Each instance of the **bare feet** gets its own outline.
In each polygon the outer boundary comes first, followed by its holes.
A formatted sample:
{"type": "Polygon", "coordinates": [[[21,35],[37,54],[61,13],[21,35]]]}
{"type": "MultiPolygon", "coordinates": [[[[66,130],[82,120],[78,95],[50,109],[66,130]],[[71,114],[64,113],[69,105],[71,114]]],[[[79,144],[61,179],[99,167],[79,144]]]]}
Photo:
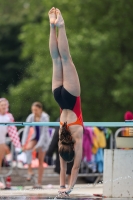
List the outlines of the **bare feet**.
{"type": "Polygon", "coordinates": [[[56,8],[56,17],[57,17],[55,21],[55,26],[60,27],[64,26],[64,20],[59,9],[56,8]]]}
{"type": "Polygon", "coordinates": [[[49,12],[48,14],[49,16],[50,24],[54,26],[56,18],[56,10],[54,6],[49,12]]]}

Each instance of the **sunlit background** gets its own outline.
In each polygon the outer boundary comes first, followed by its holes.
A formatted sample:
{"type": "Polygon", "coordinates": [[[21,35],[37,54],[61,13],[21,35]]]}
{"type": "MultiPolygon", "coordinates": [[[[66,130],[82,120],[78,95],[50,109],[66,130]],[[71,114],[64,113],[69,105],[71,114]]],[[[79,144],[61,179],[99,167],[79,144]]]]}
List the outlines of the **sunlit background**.
{"type": "Polygon", "coordinates": [[[133,1],[131,0],[79,0],[41,0],[37,1],[29,0],[1,0],[0,3],[0,96],[8,99],[10,103],[10,109],[14,116],[16,121],[21,121],[25,120],[30,111],[31,104],[35,101],[39,101],[43,103],[44,109],[50,116],[51,121],[55,121],[59,114],[59,108],[53,97],[51,90],[52,64],[49,52],[49,25],[48,12],[50,8],[54,6],[60,9],[65,20],[67,34],[69,41],[71,54],[79,75],[82,89],[82,105],[84,121],[124,121],[123,114],[128,110],[133,111],[133,23],[133,1]]]}

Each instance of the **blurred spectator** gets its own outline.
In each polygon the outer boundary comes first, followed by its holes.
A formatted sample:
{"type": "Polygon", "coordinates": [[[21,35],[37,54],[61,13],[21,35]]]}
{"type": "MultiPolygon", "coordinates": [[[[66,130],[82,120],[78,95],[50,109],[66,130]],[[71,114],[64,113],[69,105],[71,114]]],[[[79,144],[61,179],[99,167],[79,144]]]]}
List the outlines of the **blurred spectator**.
{"type": "MultiPolygon", "coordinates": [[[[29,166],[28,170],[28,174],[27,179],[30,180],[33,174],[31,166],[32,155],[31,152],[36,150],[38,153],[39,164],[38,177],[38,184],[33,187],[36,188],[41,188],[43,172],[43,164],[45,155],[47,150],[49,146],[49,131],[48,126],[36,126],[34,127],[34,131],[30,138],[28,138],[28,132],[29,134],[30,127],[28,126],[26,126],[24,130],[23,136],[22,139],[23,150],[31,150],[27,152],[27,161],[29,166]],[[28,139],[28,143],[27,144],[27,139],[28,139]]],[[[44,113],[42,105],[40,102],[36,102],[32,104],[31,108],[32,114],[31,114],[27,117],[26,122],[49,122],[49,116],[45,111],[44,113]]]]}
{"type": "MultiPolygon", "coordinates": [[[[56,154],[55,167],[54,171],[59,174],[60,174],[60,163],[58,149],[59,133],[59,127],[56,127],[55,130],[54,135],[51,142],[46,155],[49,157],[52,157],[53,155],[54,152],[56,154]]],[[[73,166],[73,162],[69,162],[71,163],[67,163],[67,170],[66,174],[69,176],[67,176],[68,180],[68,184],[69,184],[71,173],[72,168],[73,166]]],[[[57,120],[59,123],[59,118],[57,120]]]]}
{"type": "MultiPolygon", "coordinates": [[[[132,129],[133,130],[132,128],[128,127],[127,127],[123,130],[122,135],[125,136],[133,136],[132,131],[133,133],[132,129]]],[[[133,113],[131,111],[127,111],[124,115],[124,120],[133,120],[133,113]]]]}
{"type": "MultiPolygon", "coordinates": [[[[5,154],[9,154],[6,156],[8,161],[11,156],[9,148],[5,143],[6,141],[6,136],[7,132],[12,141],[15,147],[16,152],[17,151],[21,151],[21,145],[20,140],[17,133],[17,128],[14,126],[0,126],[0,135],[1,133],[0,140],[0,167],[1,165],[2,159],[5,154]]],[[[9,108],[9,102],[4,98],[0,98],[0,122],[14,122],[14,119],[12,114],[8,112],[9,108]]]]}
{"type": "MultiPolygon", "coordinates": [[[[12,155],[9,148],[6,144],[6,136],[7,132],[12,141],[15,147],[16,152],[17,151],[21,151],[21,145],[17,132],[17,128],[14,126],[0,126],[0,168],[2,164],[2,161],[5,155],[6,155],[6,161],[9,162],[12,160],[12,155]]],[[[1,124],[3,122],[14,122],[14,119],[12,114],[8,112],[9,108],[9,104],[8,100],[4,98],[0,98],[0,120],[1,124]]]]}
{"type": "MultiPolygon", "coordinates": [[[[27,152],[26,150],[27,161],[28,167],[28,171],[27,178],[25,178],[29,181],[30,181],[33,175],[32,166],[31,161],[32,163],[32,159],[34,159],[35,159],[36,155],[36,151],[28,150],[27,152]],[[33,155],[35,155],[34,158],[33,157],[33,155]]],[[[33,134],[34,134],[34,129],[35,128],[31,127],[30,126],[28,136],[26,141],[25,146],[29,143],[31,139],[33,134]]]]}

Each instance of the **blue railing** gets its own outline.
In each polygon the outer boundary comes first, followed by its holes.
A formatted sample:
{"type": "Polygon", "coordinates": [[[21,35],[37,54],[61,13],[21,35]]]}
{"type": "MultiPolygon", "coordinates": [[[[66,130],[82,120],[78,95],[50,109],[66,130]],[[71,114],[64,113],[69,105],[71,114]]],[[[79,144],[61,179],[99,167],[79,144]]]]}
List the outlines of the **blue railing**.
{"type": "MultiPolygon", "coordinates": [[[[127,121],[123,122],[84,122],[84,126],[95,127],[93,126],[102,127],[133,127],[133,121],[127,121]]],[[[0,125],[11,126],[15,126],[13,125],[18,126],[59,126],[59,122],[18,122],[6,123],[2,122],[4,123],[0,123],[0,125]]]]}

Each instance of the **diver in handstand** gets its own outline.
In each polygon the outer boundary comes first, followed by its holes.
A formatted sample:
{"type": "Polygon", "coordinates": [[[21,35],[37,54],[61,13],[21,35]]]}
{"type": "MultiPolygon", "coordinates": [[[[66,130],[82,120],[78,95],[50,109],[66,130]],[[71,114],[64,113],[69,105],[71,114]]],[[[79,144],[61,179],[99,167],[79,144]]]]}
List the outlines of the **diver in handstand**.
{"type": "Polygon", "coordinates": [[[61,112],[60,119],[59,142],[60,166],[61,166],[60,175],[60,188],[59,192],[65,195],[69,195],[73,188],[76,182],[79,170],[82,157],[82,150],[83,128],[83,123],[81,107],[80,94],[80,84],[78,75],[70,54],[68,42],[65,29],[65,25],[64,20],[59,9],[53,7],[49,12],[50,26],[50,36],[49,45],[51,57],[52,57],[53,65],[52,89],[54,97],[60,107],[61,112]],[[73,169],[72,167],[70,182],[68,188],[65,188],[66,172],[66,163],[73,161],[74,159],[73,169]],[[56,26],[58,29],[58,38],[56,35],[56,26]]]}

